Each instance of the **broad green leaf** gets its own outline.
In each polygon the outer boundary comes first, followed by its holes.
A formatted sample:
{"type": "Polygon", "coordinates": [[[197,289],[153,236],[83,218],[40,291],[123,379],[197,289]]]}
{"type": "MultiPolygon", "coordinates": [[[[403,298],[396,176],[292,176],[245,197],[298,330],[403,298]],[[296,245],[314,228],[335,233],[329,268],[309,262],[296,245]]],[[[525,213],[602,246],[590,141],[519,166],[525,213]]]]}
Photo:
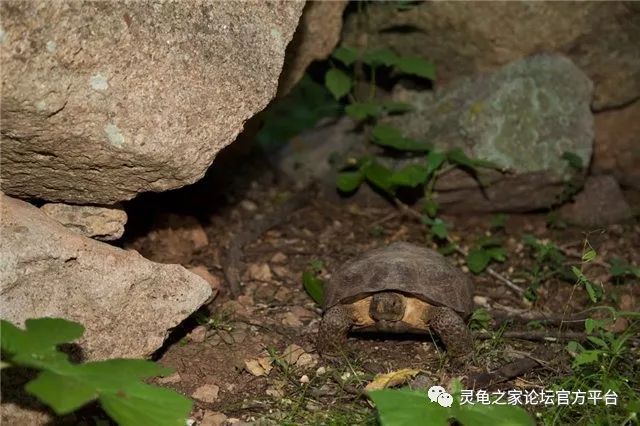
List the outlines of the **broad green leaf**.
{"type": "Polygon", "coordinates": [[[435,67],[433,63],[422,58],[416,57],[399,57],[395,64],[397,70],[405,74],[413,75],[431,80],[435,80],[436,76],[435,67]]]}
{"type": "Polygon", "coordinates": [[[414,164],[413,165],[409,165],[393,172],[391,179],[392,183],[396,185],[414,187],[425,183],[428,177],[428,171],[424,165],[414,164]]]}
{"type": "Polygon", "coordinates": [[[339,69],[333,68],[328,71],[325,76],[325,84],[334,97],[334,98],[338,100],[350,92],[352,85],[352,79],[345,73],[339,69]]]}
{"type": "Polygon", "coordinates": [[[162,366],[151,361],[140,359],[113,359],[109,360],[99,361],[76,365],[73,374],[80,380],[93,383],[99,383],[100,390],[116,390],[124,385],[147,378],[158,376],[165,376],[171,374],[173,370],[162,366]]]}
{"type": "Polygon", "coordinates": [[[484,168],[499,169],[501,168],[494,163],[489,161],[478,159],[473,159],[469,157],[459,148],[454,148],[447,153],[447,158],[451,163],[456,164],[460,166],[465,167],[474,171],[481,167],[484,168]]]}
{"type": "Polygon", "coordinates": [[[426,152],[432,149],[430,144],[403,137],[398,129],[388,125],[382,124],[377,124],[372,131],[373,142],[378,145],[396,149],[402,151],[426,152]]]}
{"type": "Polygon", "coordinates": [[[492,318],[489,312],[482,308],[479,308],[474,310],[469,320],[469,327],[474,330],[484,329],[488,329],[492,318]]]}
{"type": "Polygon", "coordinates": [[[466,261],[468,267],[473,273],[477,274],[485,270],[489,263],[491,259],[491,255],[487,250],[480,248],[475,248],[470,250],[467,256],[466,261]]]}
{"type": "Polygon", "coordinates": [[[385,48],[381,48],[373,50],[366,51],[362,57],[362,61],[367,64],[374,68],[378,67],[382,65],[387,66],[391,66],[395,64],[398,60],[397,55],[390,50],[385,48]]]}
{"type": "Polygon", "coordinates": [[[355,49],[347,47],[341,46],[334,50],[331,56],[344,64],[344,65],[349,66],[353,64],[357,60],[359,56],[359,52],[355,49]]]}
{"type": "Polygon", "coordinates": [[[351,192],[357,189],[364,180],[364,176],[362,172],[358,171],[349,171],[338,174],[336,184],[339,190],[343,192],[351,192]]]}
{"type": "Polygon", "coordinates": [[[72,376],[59,375],[48,371],[42,371],[37,378],[25,385],[25,390],[53,409],[59,415],[70,413],[96,398],[99,395],[95,385],[91,383],[87,383],[72,376]]]}
{"type": "Polygon", "coordinates": [[[582,158],[577,155],[577,154],[570,152],[564,152],[561,157],[564,160],[573,168],[577,170],[582,170],[584,166],[583,163],[582,158]]]}
{"type": "Polygon", "coordinates": [[[584,350],[576,355],[574,359],[574,366],[578,366],[586,364],[590,364],[598,361],[599,356],[602,352],[599,350],[584,350]]]}
{"type": "Polygon", "coordinates": [[[430,175],[437,171],[441,167],[445,160],[447,156],[442,152],[433,150],[428,153],[426,161],[427,163],[427,168],[429,175],[430,175]]]}
{"type": "Polygon", "coordinates": [[[534,426],[535,422],[523,408],[512,405],[488,404],[490,405],[476,404],[466,404],[451,408],[453,415],[462,425],[469,426],[534,426]]]}
{"type": "Polygon", "coordinates": [[[80,324],[60,318],[40,318],[38,319],[29,319],[25,321],[25,326],[26,330],[22,330],[10,323],[4,320],[1,321],[0,326],[2,327],[1,340],[2,349],[9,353],[15,354],[22,352],[26,353],[49,352],[55,351],[56,345],[63,343],[68,343],[81,337],[84,331],[84,327],[80,324]]]}
{"type": "Polygon", "coordinates": [[[369,164],[364,170],[365,176],[368,182],[381,189],[387,192],[392,192],[393,184],[391,180],[392,172],[385,166],[379,163],[374,161],[369,164]]]}
{"type": "Polygon", "coordinates": [[[391,114],[396,114],[408,112],[414,109],[413,105],[407,103],[395,101],[386,101],[381,104],[384,110],[391,114]]]}
{"type": "Polygon", "coordinates": [[[448,426],[449,410],[441,406],[435,402],[431,402],[424,391],[416,391],[405,389],[394,390],[392,389],[386,389],[368,392],[368,396],[374,403],[376,407],[381,426],[412,426],[423,423],[427,418],[429,426],[448,426]]]}
{"type": "Polygon", "coordinates": [[[590,281],[586,281],[584,284],[588,295],[591,301],[591,302],[595,303],[600,299],[601,293],[601,289],[598,287],[597,289],[590,281]]]}
{"type": "Polygon", "coordinates": [[[369,103],[355,102],[345,107],[345,111],[350,117],[356,120],[361,120],[365,119],[369,117],[376,117],[380,112],[380,107],[374,103],[369,103]]]}
{"type": "Polygon", "coordinates": [[[143,383],[133,383],[117,392],[100,394],[99,400],[105,411],[121,426],[184,426],[189,413],[192,407],[192,401],[172,390],[148,385],[143,383]]]}
{"type": "Polygon", "coordinates": [[[324,295],[324,283],[321,279],[314,276],[311,272],[305,271],[302,278],[303,280],[303,285],[305,289],[311,298],[319,305],[323,305],[324,295]]]}
{"type": "Polygon", "coordinates": [[[495,260],[499,262],[504,262],[506,259],[507,255],[507,251],[505,247],[492,247],[492,248],[485,249],[491,258],[491,259],[495,260]]]}
{"type": "Polygon", "coordinates": [[[448,234],[447,226],[445,222],[443,220],[439,218],[435,218],[432,225],[430,230],[431,234],[438,238],[442,239],[446,239],[448,234]]]}
{"type": "Polygon", "coordinates": [[[602,339],[596,336],[587,336],[587,339],[598,346],[599,346],[604,349],[608,349],[608,344],[602,339]]]}

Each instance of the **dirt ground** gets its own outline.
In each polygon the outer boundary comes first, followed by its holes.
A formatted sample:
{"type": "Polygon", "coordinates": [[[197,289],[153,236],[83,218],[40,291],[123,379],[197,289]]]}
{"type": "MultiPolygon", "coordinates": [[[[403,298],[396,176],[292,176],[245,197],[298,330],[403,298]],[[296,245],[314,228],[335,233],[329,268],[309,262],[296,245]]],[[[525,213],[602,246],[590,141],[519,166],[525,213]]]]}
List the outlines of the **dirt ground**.
{"type": "MultiPolygon", "coordinates": [[[[492,372],[511,361],[532,358],[541,362],[536,367],[489,386],[493,389],[538,388],[571,371],[565,342],[543,339],[477,338],[473,358],[465,367],[453,368],[444,351],[430,336],[351,336],[349,344],[354,354],[331,362],[318,357],[313,344],[322,312],[303,288],[301,276],[313,264],[321,269],[319,276],[326,281],[342,263],[366,250],[400,240],[437,248],[421,223],[402,214],[393,206],[364,207],[352,200],[312,193],[305,205],[281,218],[279,223],[244,246],[241,267],[242,295],[236,299],[231,296],[224,272],[227,249],[237,237],[266,215],[272,215],[294,191],[289,183],[277,181],[270,170],[246,164],[242,184],[234,180],[213,184],[214,178],[187,190],[173,192],[169,197],[143,199],[131,208],[148,218],[154,210],[155,220],[139,224],[136,233],[128,235],[123,246],[137,250],[151,260],[200,269],[218,291],[214,300],[172,335],[169,343],[158,354],[159,363],[174,368],[176,373],[157,382],[193,397],[195,402],[192,418],[205,424],[227,421],[272,424],[374,424],[374,413],[361,390],[377,374],[411,367],[422,371],[408,385],[423,389],[435,384],[447,385],[454,377],[462,377],[464,384],[481,373],[492,372]],[[159,201],[163,207],[155,211],[159,201]]],[[[509,253],[506,262],[492,264],[493,269],[524,290],[530,283],[528,272],[533,266],[532,250],[523,243],[525,233],[560,246],[570,263],[578,265],[586,238],[599,255],[583,271],[594,282],[604,282],[605,304],[624,310],[640,310],[640,287],[637,280],[628,280],[622,285],[613,284],[605,261],[617,257],[636,265],[640,264],[640,224],[634,222],[597,229],[549,228],[547,213],[508,216],[504,229],[490,230],[490,216],[444,216],[455,239],[468,249],[478,237],[492,235],[500,238],[509,253]]],[[[508,317],[571,315],[590,306],[585,289],[556,278],[543,281],[537,291],[538,299],[530,302],[487,273],[471,274],[475,287],[475,304],[492,314],[491,327],[502,332],[522,331],[555,334],[558,326],[533,330],[523,321],[503,322],[508,317]]],[[[458,253],[448,259],[469,273],[458,253]]],[[[623,321],[615,325],[620,332],[629,324],[623,321]]],[[[584,331],[581,320],[576,330],[584,331]]]]}

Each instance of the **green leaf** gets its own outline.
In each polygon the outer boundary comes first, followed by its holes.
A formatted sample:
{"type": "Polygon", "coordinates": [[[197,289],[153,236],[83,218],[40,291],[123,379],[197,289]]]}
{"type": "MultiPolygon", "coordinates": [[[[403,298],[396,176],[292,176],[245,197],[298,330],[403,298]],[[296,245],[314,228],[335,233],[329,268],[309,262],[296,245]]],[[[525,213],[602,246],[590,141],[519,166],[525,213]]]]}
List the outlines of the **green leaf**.
{"type": "Polygon", "coordinates": [[[500,213],[501,214],[496,214],[491,216],[489,227],[490,225],[490,228],[495,230],[500,229],[504,229],[507,221],[508,217],[506,214],[500,213]]]}
{"type": "Polygon", "coordinates": [[[573,168],[577,170],[582,170],[584,166],[583,163],[582,158],[577,155],[577,154],[570,152],[564,152],[561,157],[564,160],[573,168]]]}
{"type": "Polygon", "coordinates": [[[490,405],[474,404],[466,404],[460,406],[456,409],[451,408],[455,418],[462,424],[466,426],[534,426],[535,422],[523,408],[512,405],[488,404],[490,405]]]}
{"type": "Polygon", "coordinates": [[[2,349],[7,352],[13,354],[24,352],[25,353],[54,352],[56,345],[63,343],[68,343],[81,337],[84,332],[84,327],[80,324],[60,318],[41,318],[37,319],[29,319],[25,321],[25,326],[26,330],[22,330],[5,320],[1,320],[2,333],[0,337],[2,349]]]}
{"type": "Polygon", "coordinates": [[[398,114],[408,112],[414,109],[413,105],[407,103],[395,101],[386,101],[381,104],[384,110],[390,114],[398,114]]]}
{"type": "Polygon", "coordinates": [[[116,392],[102,394],[99,399],[102,406],[109,415],[121,426],[184,426],[189,413],[192,407],[192,401],[172,390],[148,385],[144,383],[134,383],[116,392]]]}
{"type": "Polygon", "coordinates": [[[384,389],[368,392],[368,396],[374,403],[376,407],[381,426],[412,426],[423,423],[428,418],[428,424],[434,426],[448,426],[449,410],[434,402],[429,401],[424,391],[416,391],[405,389],[393,390],[395,389],[384,389]]]}
{"type": "Polygon", "coordinates": [[[391,177],[391,182],[396,185],[403,186],[414,187],[425,183],[428,177],[428,173],[427,169],[424,165],[414,164],[403,167],[404,168],[394,171],[391,177]]]}
{"type": "Polygon", "coordinates": [[[303,285],[305,289],[311,298],[319,305],[323,305],[324,295],[324,283],[321,279],[314,276],[311,272],[305,271],[302,278],[303,280],[303,285]]]}
{"type": "Polygon", "coordinates": [[[595,250],[593,248],[589,248],[582,256],[582,261],[587,263],[590,262],[595,259],[597,255],[595,250]]]}
{"type": "Polygon", "coordinates": [[[437,202],[431,197],[424,199],[423,207],[423,211],[430,217],[435,217],[437,213],[439,206],[437,202]]]}
{"type": "Polygon", "coordinates": [[[477,274],[485,270],[489,263],[492,257],[488,251],[484,249],[480,248],[475,248],[470,250],[467,256],[466,261],[467,265],[471,271],[475,274],[477,274]]]}
{"type": "Polygon", "coordinates": [[[344,65],[349,66],[353,64],[359,57],[359,53],[356,49],[342,46],[334,50],[331,56],[344,64],[344,65]]]}
{"type": "Polygon", "coordinates": [[[494,247],[486,249],[486,250],[491,259],[492,259],[499,262],[504,262],[506,259],[507,255],[507,251],[505,247],[494,247]]]}
{"type": "Polygon", "coordinates": [[[338,100],[350,92],[352,85],[352,79],[345,73],[339,69],[333,68],[328,71],[325,76],[325,84],[334,97],[334,98],[338,100]]]}
{"type": "Polygon", "coordinates": [[[37,378],[25,385],[25,390],[53,409],[59,415],[67,414],[77,409],[95,399],[98,395],[96,388],[92,384],[83,382],[72,376],[59,375],[48,371],[42,371],[37,378]]]}
{"type": "Polygon", "coordinates": [[[87,363],[74,366],[73,374],[77,378],[90,383],[99,383],[101,391],[110,390],[114,391],[127,384],[143,379],[158,376],[166,376],[172,373],[172,369],[161,366],[151,361],[140,359],[112,359],[108,360],[87,363]]]}
{"type": "Polygon", "coordinates": [[[443,220],[439,218],[435,218],[431,227],[430,231],[432,235],[440,239],[446,239],[448,235],[447,225],[446,224],[443,220]]]}
{"type": "Polygon", "coordinates": [[[587,339],[598,346],[602,347],[600,348],[608,349],[608,344],[602,339],[596,336],[587,336],[587,339]]]}
{"type": "Polygon", "coordinates": [[[399,57],[395,64],[397,70],[405,74],[413,75],[431,80],[435,80],[436,76],[435,67],[433,63],[422,58],[416,57],[399,57]]]}
{"type": "Polygon", "coordinates": [[[343,192],[351,192],[356,190],[361,184],[364,180],[364,174],[360,171],[350,171],[346,172],[338,173],[336,184],[339,190],[343,192]]]}
{"type": "Polygon", "coordinates": [[[373,142],[378,145],[396,149],[397,150],[404,151],[425,152],[431,150],[432,146],[426,143],[413,140],[402,136],[399,130],[394,127],[384,124],[378,124],[373,129],[371,134],[373,142]]]}
{"type": "Polygon", "coordinates": [[[369,182],[380,189],[390,193],[393,189],[393,184],[391,180],[392,172],[385,166],[379,163],[374,161],[367,165],[364,169],[365,176],[368,182],[369,182]]]}
{"type": "Polygon", "coordinates": [[[433,150],[429,152],[426,158],[428,174],[430,175],[437,171],[442,165],[446,159],[446,155],[442,152],[433,150]]]}
{"type": "Polygon", "coordinates": [[[361,60],[368,65],[374,68],[378,67],[382,65],[387,66],[391,66],[395,64],[398,60],[397,55],[390,50],[385,48],[379,48],[381,49],[370,50],[365,52],[361,60]]]}
{"type": "Polygon", "coordinates": [[[473,330],[488,329],[492,318],[488,311],[482,308],[479,308],[474,310],[469,320],[469,327],[473,330]]]}
{"type": "Polygon", "coordinates": [[[499,169],[501,168],[494,163],[489,161],[477,159],[472,159],[465,154],[460,148],[454,148],[447,153],[447,157],[450,162],[457,165],[468,168],[475,172],[478,168],[482,167],[484,168],[499,169]]]}
{"type": "Polygon", "coordinates": [[[599,356],[602,352],[599,350],[584,350],[576,355],[574,359],[574,366],[578,366],[586,364],[590,364],[598,361],[599,356]]]}
{"type": "Polygon", "coordinates": [[[365,119],[369,117],[376,117],[380,112],[380,108],[377,104],[371,103],[354,102],[345,108],[345,112],[352,118],[356,120],[361,120],[365,119]]]}

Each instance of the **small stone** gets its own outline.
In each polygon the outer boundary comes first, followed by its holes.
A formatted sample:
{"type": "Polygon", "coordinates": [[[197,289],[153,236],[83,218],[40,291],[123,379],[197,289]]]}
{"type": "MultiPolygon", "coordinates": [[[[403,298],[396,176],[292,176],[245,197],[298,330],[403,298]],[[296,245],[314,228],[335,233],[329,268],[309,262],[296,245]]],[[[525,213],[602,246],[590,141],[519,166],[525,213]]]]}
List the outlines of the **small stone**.
{"type": "Polygon", "coordinates": [[[301,367],[311,366],[316,364],[317,362],[313,355],[305,352],[306,353],[301,354],[297,361],[296,362],[296,366],[301,367]]]}
{"type": "Polygon", "coordinates": [[[245,210],[249,212],[253,212],[257,210],[258,209],[258,205],[254,202],[250,200],[246,199],[240,202],[240,206],[245,210]]]}
{"type": "Polygon", "coordinates": [[[262,357],[257,359],[245,360],[244,362],[246,370],[253,375],[258,377],[261,376],[268,375],[272,369],[271,358],[269,357],[262,357]]]}
{"type": "Polygon", "coordinates": [[[221,286],[221,280],[216,276],[210,273],[206,267],[202,265],[199,265],[188,269],[189,271],[199,276],[207,281],[211,287],[214,292],[217,293],[221,286]]]}
{"type": "Polygon", "coordinates": [[[271,260],[272,263],[281,264],[287,261],[288,257],[284,253],[280,252],[276,252],[272,257],[271,260]]]}
{"type": "Polygon", "coordinates": [[[326,374],[327,371],[325,367],[323,365],[316,370],[316,376],[320,376],[326,374]]]}
{"type": "Polygon", "coordinates": [[[255,263],[249,266],[248,270],[248,274],[251,279],[258,281],[268,282],[272,280],[272,273],[270,268],[268,264],[264,263],[259,264],[255,263]]]}
{"type": "Polygon", "coordinates": [[[290,299],[291,295],[291,291],[286,287],[285,286],[281,286],[278,290],[274,296],[275,299],[280,302],[286,302],[290,299]]]}
{"type": "Polygon", "coordinates": [[[286,278],[291,276],[292,275],[290,270],[286,267],[284,266],[276,265],[271,268],[275,275],[280,278],[286,278]]]}
{"type": "Polygon", "coordinates": [[[280,390],[273,388],[269,388],[266,390],[266,394],[274,398],[282,398],[284,395],[284,393],[280,390]]]}
{"type": "Polygon", "coordinates": [[[488,298],[483,296],[474,296],[473,299],[474,303],[477,305],[484,307],[488,307],[488,298]]]}
{"type": "Polygon", "coordinates": [[[282,324],[285,325],[293,327],[300,327],[304,324],[291,312],[287,312],[284,316],[282,320],[282,324]]]}
{"type": "Polygon", "coordinates": [[[301,321],[314,319],[318,316],[313,312],[300,306],[295,306],[291,308],[291,313],[301,320],[301,321]]]}
{"type": "Polygon", "coordinates": [[[199,423],[199,426],[220,426],[224,425],[227,420],[227,416],[221,412],[205,411],[203,416],[199,423]]]}
{"type": "Polygon", "coordinates": [[[207,332],[207,328],[204,326],[196,326],[187,336],[187,337],[191,342],[200,343],[205,341],[207,332]]]}
{"type": "Polygon", "coordinates": [[[602,225],[606,225],[623,222],[631,218],[633,214],[630,207],[626,201],[617,181],[613,176],[605,175],[601,176],[591,176],[587,178],[583,190],[575,196],[574,201],[561,207],[559,211],[560,217],[574,224],[588,227],[602,225]]]}
{"type": "Polygon", "coordinates": [[[211,384],[206,384],[197,388],[191,395],[194,398],[207,403],[212,403],[218,400],[219,387],[217,385],[211,384]]]}
{"type": "Polygon", "coordinates": [[[304,384],[308,384],[310,381],[309,377],[307,375],[303,375],[300,379],[300,383],[304,384]]]}
{"type": "Polygon", "coordinates": [[[171,384],[180,382],[182,379],[179,373],[177,373],[177,372],[165,377],[160,377],[156,379],[157,383],[162,384],[171,384]]]}
{"type": "Polygon", "coordinates": [[[284,351],[282,355],[283,359],[290,365],[294,365],[302,355],[306,353],[303,348],[295,344],[290,344],[284,351]]]}

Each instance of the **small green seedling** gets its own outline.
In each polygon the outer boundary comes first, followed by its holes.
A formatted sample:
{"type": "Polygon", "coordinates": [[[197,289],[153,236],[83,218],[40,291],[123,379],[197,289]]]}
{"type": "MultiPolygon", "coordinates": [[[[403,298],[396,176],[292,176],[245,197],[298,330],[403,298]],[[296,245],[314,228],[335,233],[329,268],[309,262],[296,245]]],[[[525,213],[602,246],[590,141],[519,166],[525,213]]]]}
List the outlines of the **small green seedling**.
{"type": "Polygon", "coordinates": [[[479,308],[474,310],[469,320],[469,328],[472,330],[486,330],[490,329],[490,325],[492,320],[492,318],[489,312],[482,308],[479,308]]]}
{"type": "Polygon", "coordinates": [[[192,407],[190,400],[174,391],[144,383],[143,379],[171,374],[172,370],[160,366],[153,362],[139,359],[116,359],[78,364],[70,363],[67,354],[59,351],[57,346],[81,338],[85,328],[80,324],[60,318],[41,318],[26,320],[24,330],[5,320],[1,321],[1,344],[4,367],[24,367],[40,371],[36,378],[25,384],[25,390],[53,409],[56,414],[63,415],[78,409],[91,401],[98,400],[106,413],[120,425],[128,426],[140,425],[183,426],[192,407]]]}
{"type": "Polygon", "coordinates": [[[489,265],[492,261],[501,262],[505,262],[507,255],[507,251],[499,239],[487,237],[483,237],[475,242],[474,246],[470,249],[466,259],[467,267],[468,265],[470,271],[476,274],[483,272],[489,265]]]}
{"type": "Polygon", "coordinates": [[[310,261],[309,270],[305,271],[302,276],[303,286],[308,294],[318,305],[322,305],[324,298],[324,281],[320,278],[318,276],[321,272],[324,266],[322,261],[317,260],[310,261]]]}

